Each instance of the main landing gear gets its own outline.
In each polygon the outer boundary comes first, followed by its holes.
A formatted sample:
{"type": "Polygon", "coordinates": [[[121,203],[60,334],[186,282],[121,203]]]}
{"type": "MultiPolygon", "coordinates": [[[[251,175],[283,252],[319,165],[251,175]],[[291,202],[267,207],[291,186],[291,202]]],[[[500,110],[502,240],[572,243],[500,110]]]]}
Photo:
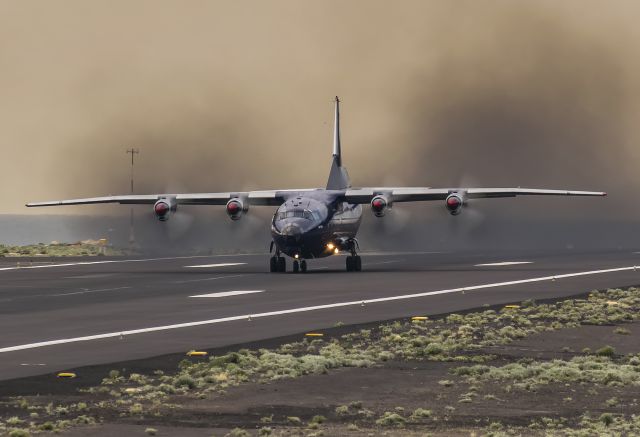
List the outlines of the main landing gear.
{"type": "Polygon", "coordinates": [[[352,255],[346,257],[346,268],[347,272],[360,271],[362,270],[361,256],[357,255],[356,249],[359,245],[355,239],[350,241],[350,245],[349,249],[352,255]]]}
{"type": "Polygon", "coordinates": [[[272,256],[270,259],[270,272],[286,272],[286,262],[284,257],[277,255],[279,256],[272,256]]]}
{"type": "MultiPolygon", "coordinates": [[[[280,255],[280,251],[276,248],[275,255],[270,258],[270,272],[286,272],[286,261],[284,257],[280,255]]],[[[272,253],[275,247],[274,241],[271,241],[270,246],[269,253],[272,253]]]]}
{"type": "Polygon", "coordinates": [[[351,255],[353,256],[348,256],[346,259],[346,269],[348,272],[357,271],[362,271],[361,257],[357,255],[351,255]]]}

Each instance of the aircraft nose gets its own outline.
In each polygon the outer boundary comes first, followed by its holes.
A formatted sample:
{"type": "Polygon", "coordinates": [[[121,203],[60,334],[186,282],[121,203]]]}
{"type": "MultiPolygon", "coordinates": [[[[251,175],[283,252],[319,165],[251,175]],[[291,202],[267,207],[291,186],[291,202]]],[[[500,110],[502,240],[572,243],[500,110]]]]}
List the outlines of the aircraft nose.
{"type": "Polygon", "coordinates": [[[292,237],[299,238],[302,234],[302,229],[297,225],[293,223],[290,223],[285,226],[282,231],[282,234],[288,237],[292,237]]]}

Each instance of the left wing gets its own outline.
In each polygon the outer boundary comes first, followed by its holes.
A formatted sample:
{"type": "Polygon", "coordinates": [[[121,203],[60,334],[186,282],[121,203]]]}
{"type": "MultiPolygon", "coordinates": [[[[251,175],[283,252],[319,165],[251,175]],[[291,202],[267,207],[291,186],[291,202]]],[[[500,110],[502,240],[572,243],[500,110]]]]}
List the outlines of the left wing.
{"type": "Polygon", "coordinates": [[[344,196],[347,203],[358,204],[363,204],[370,203],[375,196],[383,196],[392,202],[403,202],[426,201],[445,200],[450,195],[454,193],[460,195],[465,199],[490,198],[511,197],[523,195],[589,196],[606,196],[606,192],[561,190],[532,189],[524,188],[454,188],[404,187],[370,187],[366,188],[347,189],[344,196]]]}
{"type": "Polygon", "coordinates": [[[97,204],[115,203],[124,204],[145,204],[154,205],[158,200],[165,199],[169,199],[177,205],[225,205],[230,200],[235,198],[240,199],[250,205],[273,206],[279,206],[290,196],[295,193],[301,193],[312,190],[305,189],[301,190],[279,190],[236,192],[208,193],[164,194],[134,195],[122,195],[62,200],[27,203],[26,207],[36,207],[70,205],[97,204]]]}

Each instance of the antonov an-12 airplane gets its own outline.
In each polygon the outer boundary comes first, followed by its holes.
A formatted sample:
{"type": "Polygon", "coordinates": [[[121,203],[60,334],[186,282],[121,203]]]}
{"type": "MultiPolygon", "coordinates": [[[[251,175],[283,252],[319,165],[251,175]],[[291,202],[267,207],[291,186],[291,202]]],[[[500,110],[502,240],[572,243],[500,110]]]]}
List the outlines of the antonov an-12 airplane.
{"type": "Polygon", "coordinates": [[[109,203],[153,205],[153,211],[158,220],[165,221],[182,205],[225,205],[226,211],[231,220],[238,220],[248,212],[250,206],[277,206],[271,225],[271,249],[270,272],[285,272],[287,268],[283,254],[293,258],[293,272],[307,271],[307,260],[326,257],[344,251],[350,253],[346,258],[346,271],[360,271],[362,267],[356,235],[362,219],[362,205],[368,204],[376,217],[382,217],[397,202],[442,201],[450,214],[458,216],[469,199],[513,197],[520,195],[597,196],[606,196],[605,192],[511,188],[440,188],[418,187],[378,187],[352,188],[346,169],[342,166],[340,132],[340,100],[336,96],[333,145],[333,159],[326,188],[238,192],[171,194],[125,195],[30,203],[27,207],[109,203]]]}

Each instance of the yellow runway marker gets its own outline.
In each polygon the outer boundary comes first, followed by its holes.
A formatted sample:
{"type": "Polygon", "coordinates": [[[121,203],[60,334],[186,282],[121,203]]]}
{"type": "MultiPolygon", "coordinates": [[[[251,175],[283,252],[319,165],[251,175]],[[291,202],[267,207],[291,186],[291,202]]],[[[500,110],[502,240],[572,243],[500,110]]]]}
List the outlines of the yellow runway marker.
{"type": "Polygon", "coordinates": [[[319,333],[309,332],[311,333],[306,333],[305,336],[310,337],[321,337],[325,334],[319,333]]]}
{"type": "Polygon", "coordinates": [[[415,316],[410,319],[413,321],[423,321],[428,320],[428,317],[424,316],[415,316]]]}
{"type": "Polygon", "coordinates": [[[208,353],[205,351],[197,351],[194,350],[187,352],[186,356],[206,356],[208,353]]]}
{"type": "Polygon", "coordinates": [[[504,309],[518,309],[521,307],[518,305],[505,305],[504,309]]]}
{"type": "Polygon", "coordinates": [[[75,378],[76,376],[76,374],[71,372],[61,372],[57,374],[58,379],[59,378],[75,378]]]}

